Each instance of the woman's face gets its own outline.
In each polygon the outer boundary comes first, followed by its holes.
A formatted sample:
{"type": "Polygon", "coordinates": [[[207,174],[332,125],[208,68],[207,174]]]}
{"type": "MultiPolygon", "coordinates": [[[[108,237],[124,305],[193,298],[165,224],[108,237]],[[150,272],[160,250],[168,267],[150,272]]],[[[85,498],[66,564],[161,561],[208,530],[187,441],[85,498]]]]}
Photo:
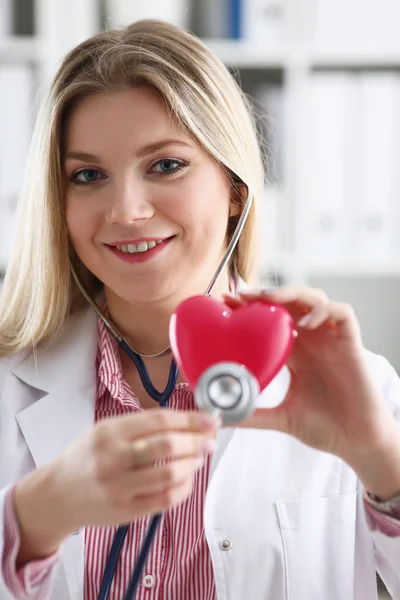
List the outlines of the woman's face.
{"type": "Polygon", "coordinates": [[[204,292],[225,250],[227,224],[230,211],[230,183],[221,169],[172,119],[158,92],[149,87],[127,88],[113,95],[101,94],[84,98],[72,112],[66,128],[64,168],[67,181],[66,196],[66,215],[68,228],[75,250],[86,267],[104,283],[106,292],[134,303],[149,302],[204,292]]]}

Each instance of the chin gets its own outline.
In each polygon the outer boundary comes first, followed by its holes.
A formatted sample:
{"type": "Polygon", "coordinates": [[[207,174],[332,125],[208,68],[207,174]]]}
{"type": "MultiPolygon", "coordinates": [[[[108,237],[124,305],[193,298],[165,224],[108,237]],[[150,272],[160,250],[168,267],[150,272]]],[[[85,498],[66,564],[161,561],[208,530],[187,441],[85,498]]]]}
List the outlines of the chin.
{"type": "Polygon", "coordinates": [[[178,295],[177,286],[164,285],[159,281],[155,281],[153,282],[149,282],[130,285],[127,286],[125,282],[115,285],[109,286],[111,293],[116,295],[125,301],[135,305],[142,305],[149,306],[152,304],[161,304],[169,301],[174,297],[178,295]]]}
{"type": "Polygon", "coordinates": [[[126,278],[119,277],[117,281],[109,281],[105,283],[105,287],[109,289],[113,295],[114,294],[126,301],[133,304],[168,304],[172,303],[174,307],[189,296],[199,295],[204,294],[214,274],[202,277],[198,275],[194,279],[193,271],[184,274],[180,273],[178,278],[176,274],[166,275],[164,272],[141,278],[132,278],[132,282],[127,282],[126,278]]]}

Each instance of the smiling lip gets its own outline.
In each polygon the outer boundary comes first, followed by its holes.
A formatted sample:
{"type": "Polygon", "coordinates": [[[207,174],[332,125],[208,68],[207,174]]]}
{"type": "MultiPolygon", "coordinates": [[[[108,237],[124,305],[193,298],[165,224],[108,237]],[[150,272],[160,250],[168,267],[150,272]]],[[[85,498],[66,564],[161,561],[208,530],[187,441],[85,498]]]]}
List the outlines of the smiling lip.
{"type": "Polygon", "coordinates": [[[127,241],[110,244],[105,244],[114,255],[122,260],[122,261],[130,263],[138,263],[147,262],[163,251],[166,246],[170,243],[175,236],[167,238],[142,238],[127,242],[127,241]],[[163,240],[155,246],[155,247],[144,252],[139,252],[131,254],[120,251],[115,245],[121,246],[131,244],[137,244],[143,241],[152,241],[163,240]]]}

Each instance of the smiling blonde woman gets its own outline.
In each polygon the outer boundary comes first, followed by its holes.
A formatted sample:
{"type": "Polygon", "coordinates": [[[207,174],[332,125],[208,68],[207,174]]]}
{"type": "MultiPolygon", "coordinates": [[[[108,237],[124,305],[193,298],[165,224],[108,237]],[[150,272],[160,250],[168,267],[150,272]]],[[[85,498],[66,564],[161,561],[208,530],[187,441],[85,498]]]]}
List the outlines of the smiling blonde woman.
{"type": "Polygon", "coordinates": [[[163,512],[135,599],[175,600],[376,600],[376,568],[395,599],[400,600],[400,489],[399,378],[386,360],[363,349],[357,318],[348,304],[330,301],[320,289],[288,286],[266,293],[247,288],[255,268],[256,210],[262,191],[264,177],[260,146],[248,101],[224,65],[196,37],[164,22],[148,20],[89,38],[64,58],[36,124],[21,201],[17,242],[0,298],[0,600],[97,600],[117,525],[128,524],[108,597],[123,600],[151,515],[163,512]],[[254,192],[254,202],[234,254],[212,293],[233,311],[262,298],[285,306],[297,324],[298,337],[288,362],[259,399],[256,412],[237,427],[219,429],[217,421],[197,410],[191,390],[180,373],[166,409],[161,409],[143,385],[137,370],[84,296],[77,282],[142,358],[155,387],[164,390],[170,369],[168,326],[171,314],[184,298],[205,292],[226,250],[245,205],[246,189],[254,192]]]}

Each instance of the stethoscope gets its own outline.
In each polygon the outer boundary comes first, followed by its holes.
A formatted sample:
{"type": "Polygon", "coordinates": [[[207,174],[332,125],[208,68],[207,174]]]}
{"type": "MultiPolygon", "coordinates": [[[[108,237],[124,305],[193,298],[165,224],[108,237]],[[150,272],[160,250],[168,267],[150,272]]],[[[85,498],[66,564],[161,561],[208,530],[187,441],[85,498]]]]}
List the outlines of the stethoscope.
{"type": "MultiPolygon", "coordinates": [[[[253,411],[256,399],[259,393],[259,386],[257,380],[244,366],[234,363],[218,363],[207,369],[201,377],[194,392],[195,400],[199,409],[214,414],[220,414],[223,424],[230,424],[242,420],[253,411]]],[[[102,312],[86,291],[79,280],[73,268],[72,273],[77,284],[83,295],[118,341],[119,345],[129,356],[137,368],[144,387],[148,394],[163,407],[167,407],[170,398],[174,390],[178,376],[178,368],[174,359],[172,358],[168,381],[163,392],[158,391],[153,385],[144,362],[139,354],[132,350],[121,334],[102,312]]],[[[107,561],[97,600],[107,600],[113,580],[121,550],[129,528],[129,524],[118,527],[107,561]]],[[[162,513],[154,516],[150,522],[148,530],[137,560],[131,580],[124,596],[124,600],[132,600],[137,589],[154,536],[162,518],[162,513]]],[[[220,275],[230,259],[239,239],[249,213],[253,199],[253,194],[248,187],[248,195],[245,205],[225,254],[218,267],[204,295],[210,295],[220,275]]]]}

